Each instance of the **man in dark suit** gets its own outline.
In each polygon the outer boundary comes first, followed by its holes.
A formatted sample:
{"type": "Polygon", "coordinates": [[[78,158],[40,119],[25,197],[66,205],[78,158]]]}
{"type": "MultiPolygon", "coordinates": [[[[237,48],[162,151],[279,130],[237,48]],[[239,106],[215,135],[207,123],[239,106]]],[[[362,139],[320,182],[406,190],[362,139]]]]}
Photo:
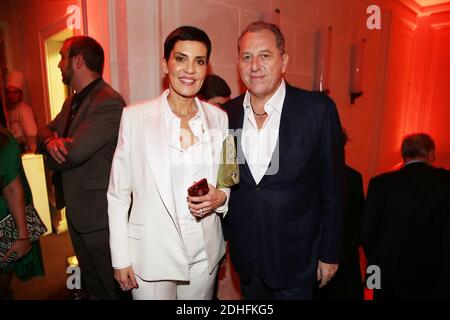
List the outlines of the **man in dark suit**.
{"type": "Polygon", "coordinates": [[[238,153],[240,165],[240,184],[233,189],[230,199],[229,213],[226,217],[226,228],[233,263],[240,276],[242,293],[245,299],[311,299],[317,279],[323,287],[334,275],[337,270],[343,211],[343,186],[344,164],[343,147],[340,123],[335,105],[329,97],[296,88],[285,83],[283,76],[289,60],[284,48],[284,37],[277,26],[263,22],[256,22],[249,25],[239,38],[238,45],[239,50],[238,65],[241,77],[247,87],[247,92],[228,103],[225,108],[229,113],[230,129],[236,130],[238,153]]]}
{"type": "MultiPolygon", "coordinates": [[[[345,210],[343,226],[342,243],[342,250],[339,262],[339,268],[334,278],[324,287],[318,290],[318,299],[323,300],[364,300],[364,286],[361,272],[359,248],[361,244],[361,238],[362,218],[364,210],[364,193],[362,176],[358,171],[345,164],[345,210]]],[[[347,134],[343,128],[344,147],[348,140],[347,134]]]]}
{"type": "Polygon", "coordinates": [[[40,151],[46,154],[46,167],[52,170],[58,208],[66,207],[68,224],[73,246],[81,268],[81,278],[83,287],[87,292],[90,299],[115,299],[119,297],[119,291],[113,273],[109,245],[109,234],[106,196],[112,159],[116,147],[118,131],[122,110],[125,105],[124,99],[101,78],[104,61],[104,53],[102,47],[93,38],[82,36],[66,39],[60,52],[61,58],[59,65],[64,83],[70,86],[77,92],[65,101],[61,111],[49,124],[40,130],[38,139],[40,151]]]}
{"type": "Polygon", "coordinates": [[[450,176],[448,171],[430,166],[435,157],[435,144],[428,134],[411,134],[403,140],[401,150],[404,166],[399,170],[381,175],[372,179],[369,184],[363,222],[363,241],[369,265],[377,265],[381,272],[381,288],[374,291],[374,299],[450,299],[450,283],[448,275],[450,268],[450,176]]]}

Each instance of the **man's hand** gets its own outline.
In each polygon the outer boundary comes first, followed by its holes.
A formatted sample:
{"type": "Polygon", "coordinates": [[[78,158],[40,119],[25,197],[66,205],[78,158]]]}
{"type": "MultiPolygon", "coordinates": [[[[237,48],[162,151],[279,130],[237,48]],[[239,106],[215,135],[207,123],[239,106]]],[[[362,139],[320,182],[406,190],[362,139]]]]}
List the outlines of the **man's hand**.
{"type": "Polygon", "coordinates": [[[194,216],[198,218],[202,218],[206,216],[225,203],[227,196],[225,192],[218,189],[209,184],[209,190],[207,194],[203,196],[195,197],[188,196],[188,204],[190,211],[194,216]]]}
{"type": "Polygon", "coordinates": [[[319,284],[319,288],[323,287],[333,278],[335,274],[338,269],[338,264],[328,264],[323,262],[319,260],[317,271],[317,280],[321,282],[319,284]]]}
{"type": "Polygon", "coordinates": [[[114,270],[114,276],[120,285],[120,286],[123,291],[127,291],[139,287],[136,280],[134,272],[131,265],[128,267],[114,270]]]}
{"type": "Polygon", "coordinates": [[[65,162],[68,151],[66,147],[67,142],[68,143],[72,143],[74,139],[70,138],[66,138],[58,137],[57,133],[55,132],[53,138],[49,140],[46,146],[47,151],[54,160],[59,164],[61,164],[65,162]]]}

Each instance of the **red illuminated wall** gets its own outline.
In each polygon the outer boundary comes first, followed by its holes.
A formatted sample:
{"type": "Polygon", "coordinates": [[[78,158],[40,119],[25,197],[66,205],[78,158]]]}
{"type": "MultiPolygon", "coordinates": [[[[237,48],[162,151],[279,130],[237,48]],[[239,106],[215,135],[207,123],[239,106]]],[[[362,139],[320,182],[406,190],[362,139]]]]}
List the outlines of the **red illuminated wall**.
{"type": "Polygon", "coordinates": [[[420,8],[411,19],[411,11],[404,7],[392,6],[393,12],[391,26],[388,58],[385,105],[383,112],[382,131],[380,141],[380,153],[378,157],[378,164],[375,171],[383,171],[397,162],[398,157],[398,147],[404,135],[414,132],[427,132],[434,138],[437,146],[437,160],[436,165],[450,168],[450,130],[448,123],[450,112],[450,4],[429,8],[420,8]]]}
{"type": "Polygon", "coordinates": [[[427,49],[425,55],[430,58],[427,61],[426,70],[424,73],[424,82],[423,103],[427,109],[423,118],[423,125],[425,129],[429,131],[436,140],[438,151],[437,157],[438,163],[450,169],[450,101],[450,12],[433,15],[430,20],[429,36],[427,49]]]}
{"type": "Polygon", "coordinates": [[[53,27],[54,23],[62,18],[66,15],[67,9],[70,5],[82,6],[80,0],[0,0],[0,20],[7,23],[10,43],[11,59],[9,69],[17,69],[25,73],[26,81],[24,98],[35,110],[38,125],[41,126],[45,124],[49,110],[46,105],[44,85],[45,86],[43,70],[41,63],[41,51],[40,35],[46,32],[53,27]]]}

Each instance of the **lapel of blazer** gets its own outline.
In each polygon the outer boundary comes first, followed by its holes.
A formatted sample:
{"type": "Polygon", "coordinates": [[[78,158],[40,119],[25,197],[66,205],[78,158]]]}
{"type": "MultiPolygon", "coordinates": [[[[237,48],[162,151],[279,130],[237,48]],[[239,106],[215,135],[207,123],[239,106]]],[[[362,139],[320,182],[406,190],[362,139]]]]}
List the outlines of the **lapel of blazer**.
{"type": "MultiPolygon", "coordinates": [[[[297,115],[296,108],[300,102],[293,99],[292,92],[292,88],[286,82],[286,94],[281,115],[278,141],[275,149],[272,155],[269,171],[278,167],[282,156],[287,150],[292,137],[295,135],[298,129],[295,125],[297,122],[297,115]]],[[[243,95],[237,99],[234,112],[230,118],[230,127],[235,129],[241,129],[240,134],[236,134],[236,139],[238,154],[238,160],[241,165],[240,166],[253,184],[257,185],[249,168],[243,152],[241,142],[244,117],[243,102],[245,95],[243,95]]],[[[267,179],[273,175],[264,175],[260,182],[260,186],[267,179]]]]}
{"type": "Polygon", "coordinates": [[[296,124],[297,124],[297,117],[298,113],[297,111],[301,102],[293,100],[292,92],[292,88],[286,83],[286,94],[281,116],[280,123],[278,142],[277,146],[279,149],[279,156],[285,154],[288,149],[289,143],[292,140],[291,137],[295,136],[299,129],[296,124]]]}
{"type": "Polygon", "coordinates": [[[73,135],[73,131],[82,123],[85,118],[87,112],[91,105],[92,99],[98,92],[106,86],[106,82],[103,81],[105,80],[101,80],[92,90],[86,97],[81,105],[78,110],[72,123],[69,131],[68,136],[72,136],[73,135]]]}
{"type": "MultiPolygon", "coordinates": [[[[280,160],[284,154],[288,151],[289,144],[292,140],[294,136],[298,133],[299,128],[295,125],[299,122],[297,122],[298,113],[296,108],[300,105],[300,101],[295,101],[292,95],[292,89],[286,82],[286,94],[281,115],[279,130],[278,140],[274,152],[273,152],[269,170],[275,170],[276,173],[280,164],[280,160]]],[[[271,177],[276,175],[271,174],[269,175],[265,174],[262,179],[260,183],[261,184],[271,177]]]]}
{"type": "Polygon", "coordinates": [[[234,108],[233,112],[229,115],[230,117],[230,129],[234,129],[234,134],[237,152],[238,163],[240,164],[241,176],[243,172],[249,181],[249,182],[256,185],[256,184],[247,163],[242,147],[242,139],[244,116],[244,112],[243,103],[245,95],[244,94],[237,98],[236,99],[235,104],[230,107],[234,108]]]}
{"type": "Polygon", "coordinates": [[[170,160],[168,147],[168,138],[166,132],[164,112],[163,104],[165,99],[164,93],[156,102],[144,115],[144,134],[145,148],[149,164],[152,170],[156,185],[161,198],[167,210],[171,216],[179,231],[180,230],[177,217],[176,216],[175,204],[170,173],[170,160]]]}
{"type": "Polygon", "coordinates": [[[202,110],[201,115],[202,123],[204,124],[203,131],[205,141],[210,141],[210,143],[204,144],[204,147],[209,148],[205,151],[208,156],[206,158],[204,154],[204,159],[214,159],[213,163],[210,165],[207,164],[209,168],[208,177],[208,183],[214,184],[217,178],[218,168],[218,163],[215,161],[216,157],[221,150],[217,150],[216,146],[219,146],[220,149],[222,145],[222,140],[218,144],[215,139],[220,138],[215,134],[211,134],[211,130],[215,130],[220,129],[220,125],[216,120],[213,113],[205,106],[202,103],[198,98],[195,98],[196,103],[202,110]]]}
{"type": "Polygon", "coordinates": [[[57,132],[60,137],[63,135],[65,128],[67,124],[70,113],[70,107],[73,97],[73,95],[70,95],[65,101],[61,109],[61,119],[57,124],[57,132]]]}

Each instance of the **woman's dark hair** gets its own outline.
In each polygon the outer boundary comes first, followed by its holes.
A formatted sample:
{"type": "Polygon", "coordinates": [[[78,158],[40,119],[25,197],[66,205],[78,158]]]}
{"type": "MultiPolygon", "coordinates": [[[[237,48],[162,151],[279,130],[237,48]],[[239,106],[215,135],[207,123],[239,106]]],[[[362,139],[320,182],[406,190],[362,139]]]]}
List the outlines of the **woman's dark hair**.
{"type": "Polygon", "coordinates": [[[86,36],[76,36],[70,38],[66,40],[70,46],[68,54],[69,57],[73,57],[81,54],[84,60],[87,67],[91,70],[100,74],[101,75],[103,71],[104,61],[104,53],[103,49],[99,43],[94,39],[90,37],[86,36]]]}
{"type": "Polygon", "coordinates": [[[174,47],[177,41],[196,41],[202,43],[206,46],[207,50],[207,61],[209,62],[211,51],[211,42],[207,34],[202,30],[195,27],[189,26],[181,26],[170,33],[167,37],[164,43],[164,57],[167,62],[169,60],[170,54],[174,47]]]}

